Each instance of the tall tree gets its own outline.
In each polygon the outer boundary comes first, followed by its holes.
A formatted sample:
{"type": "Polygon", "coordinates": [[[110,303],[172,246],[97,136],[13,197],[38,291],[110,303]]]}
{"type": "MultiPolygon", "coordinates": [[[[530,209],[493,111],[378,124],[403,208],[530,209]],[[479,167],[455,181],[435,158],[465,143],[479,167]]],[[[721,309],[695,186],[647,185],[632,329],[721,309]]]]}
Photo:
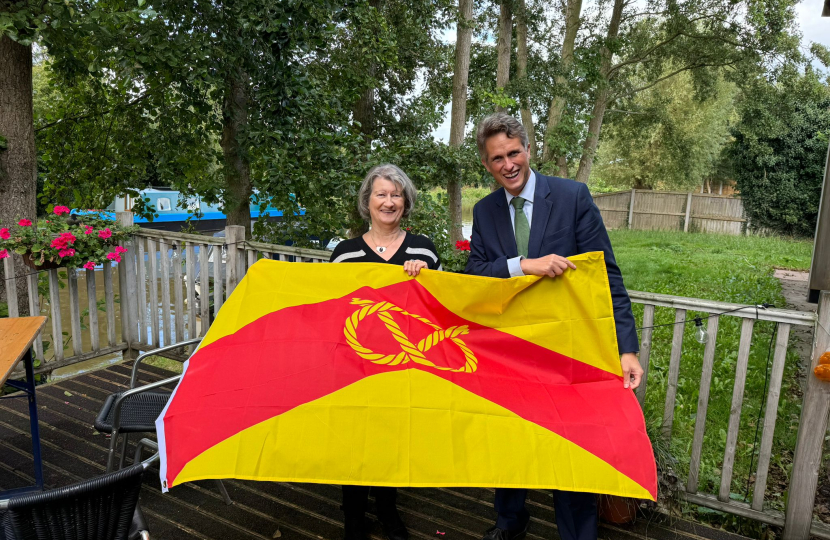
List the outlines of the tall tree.
{"type": "Polygon", "coordinates": [[[552,140],[560,124],[567,101],[568,82],[570,69],[573,63],[575,44],[581,21],[582,0],[565,0],[564,11],[565,29],[559,64],[555,81],[555,96],[552,100],[548,114],[542,153],[542,162],[548,162],[555,159],[557,163],[558,175],[562,177],[567,177],[569,173],[566,152],[554,145],[552,140]]]}
{"type": "Polygon", "coordinates": [[[608,78],[611,68],[612,52],[611,47],[618,37],[624,7],[627,3],[626,0],[614,0],[610,23],[607,32],[606,40],[601,49],[600,56],[601,60],[600,73],[603,78],[600,85],[595,91],[594,104],[587,135],[583,143],[583,149],[577,173],[575,179],[580,182],[587,183],[598,143],[605,112],[609,101],[610,91],[608,78]]]}
{"type": "MultiPolygon", "coordinates": [[[[497,56],[498,60],[496,78],[496,89],[502,91],[507,87],[510,77],[510,69],[512,45],[513,16],[512,9],[513,0],[501,0],[500,5],[500,12],[498,20],[497,56]]],[[[505,107],[499,104],[496,108],[497,111],[506,111],[505,107]]]]}
{"type": "MultiPolygon", "coordinates": [[[[0,225],[8,226],[21,218],[36,220],[36,176],[37,170],[33,124],[32,79],[32,49],[30,44],[16,42],[6,35],[0,34],[0,225]]],[[[19,279],[17,291],[9,291],[4,283],[3,289],[7,295],[16,294],[19,306],[24,314],[29,313],[26,292],[26,280],[19,279]]],[[[23,275],[27,272],[19,262],[16,271],[17,275],[23,275]]]]}
{"type": "MultiPolygon", "coordinates": [[[[459,0],[458,7],[458,16],[456,26],[456,45],[452,92],[451,117],[449,144],[451,148],[460,149],[464,141],[464,137],[467,120],[467,99],[471,41],[473,29],[472,24],[473,0],[459,0]]],[[[447,185],[450,214],[450,238],[453,243],[463,239],[462,224],[461,174],[450,174],[447,185]]]]}
{"type": "Polygon", "coordinates": [[[617,101],[617,108],[609,109],[603,130],[603,141],[599,147],[594,171],[604,184],[622,188],[692,190],[706,179],[719,174],[722,151],[730,140],[730,125],[736,121],[735,108],[736,84],[725,81],[722,74],[705,90],[696,91],[692,74],[683,72],[627,99],[617,101]]]}
{"type": "Polygon", "coordinates": [[[796,63],[779,66],[770,81],[763,77],[755,77],[748,81],[739,99],[740,120],[733,127],[734,142],[729,147],[728,154],[752,226],[768,228],[780,233],[811,238],[815,231],[830,130],[830,87],[826,74],[815,71],[809,62],[800,65],[796,63]]]}
{"type": "Polygon", "coordinates": [[[528,14],[525,0],[517,0],[517,22],[516,26],[517,44],[516,73],[516,79],[519,84],[520,98],[519,97],[520,112],[523,125],[527,133],[532,161],[537,158],[537,149],[534,122],[529,102],[527,78],[528,46],[528,14]]]}

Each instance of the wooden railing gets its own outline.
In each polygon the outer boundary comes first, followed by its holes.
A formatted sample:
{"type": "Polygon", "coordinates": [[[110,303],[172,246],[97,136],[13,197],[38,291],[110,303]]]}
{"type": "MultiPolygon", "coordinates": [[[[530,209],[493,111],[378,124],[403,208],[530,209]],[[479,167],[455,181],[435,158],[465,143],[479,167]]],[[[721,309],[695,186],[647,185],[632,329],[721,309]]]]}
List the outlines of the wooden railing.
{"type": "MultiPolygon", "coordinates": [[[[830,405],[830,385],[816,381],[808,372],[804,395],[785,513],[764,505],[773,445],[783,379],[792,327],[805,327],[814,331],[812,361],[814,366],[822,352],[830,348],[830,335],[821,329],[830,329],[830,293],[822,293],[818,314],[781,309],[748,307],[722,302],[630,291],[631,300],[642,309],[640,362],[647,373],[636,394],[641,403],[657,401],[663,437],[671,439],[678,399],[679,375],[684,364],[684,332],[686,318],[705,317],[709,338],[703,352],[693,438],[687,454],[679,457],[688,464],[688,474],[682,479],[681,496],[691,503],[785,528],[785,540],[805,540],[810,534],[830,540],[830,527],[812,520],[814,499],[830,405]],[[754,342],[753,329],[758,321],[771,321],[778,324],[769,379],[757,464],[751,472],[755,477],[753,494],[748,503],[730,498],[751,347],[754,342]],[[707,412],[716,359],[725,354],[736,356],[729,417],[719,485],[708,492],[700,488],[701,457],[706,449],[707,412]],[[740,335],[735,351],[724,351],[717,338],[719,329],[724,327],[724,317],[740,321],[740,335]],[[654,347],[656,313],[674,322],[671,343],[658,352],[654,347]],[[657,352],[669,362],[658,366],[662,373],[658,392],[647,374],[654,367],[657,352]]],[[[206,334],[213,317],[251,265],[261,258],[299,262],[326,262],[331,253],[244,240],[242,227],[226,227],[224,238],[143,229],[124,246],[129,249],[118,266],[118,288],[114,287],[111,267],[104,265],[106,339],[96,341],[100,323],[95,309],[89,309],[88,330],[91,334],[89,350],[81,350],[81,299],[75,274],[68,273],[69,310],[60,308],[57,270],[49,270],[49,310],[54,335],[60,335],[68,318],[72,339],[71,355],[55,349],[54,359],[39,368],[42,372],[114,351],[123,351],[124,357],[134,357],[138,352],[206,334]],[[116,323],[115,301],[120,300],[120,325],[116,323]]],[[[38,313],[37,274],[27,275],[31,311],[38,313]]],[[[92,271],[86,271],[87,305],[94,306],[98,296],[92,271]]],[[[4,261],[6,283],[16,281],[10,259],[4,261]]],[[[189,355],[186,350],[168,356],[182,361],[189,355]]],[[[10,301],[10,315],[16,315],[16,306],[10,301]]],[[[129,224],[129,213],[118,217],[129,224]]],[[[37,357],[43,360],[43,349],[37,349],[37,357]]]]}

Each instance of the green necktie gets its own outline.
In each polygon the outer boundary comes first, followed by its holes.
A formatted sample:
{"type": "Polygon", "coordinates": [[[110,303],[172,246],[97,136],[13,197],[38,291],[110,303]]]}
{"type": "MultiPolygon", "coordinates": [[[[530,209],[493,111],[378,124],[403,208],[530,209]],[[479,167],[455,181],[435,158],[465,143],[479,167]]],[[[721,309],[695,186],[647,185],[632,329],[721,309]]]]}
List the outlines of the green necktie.
{"type": "Polygon", "coordinates": [[[526,258],[528,255],[528,250],[530,227],[526,216],[523,211],[523,207],[525,200],[521,197],[515,197],[510,201],[515,209],[514,224],[517,249],[519,255],[526,258]]]}

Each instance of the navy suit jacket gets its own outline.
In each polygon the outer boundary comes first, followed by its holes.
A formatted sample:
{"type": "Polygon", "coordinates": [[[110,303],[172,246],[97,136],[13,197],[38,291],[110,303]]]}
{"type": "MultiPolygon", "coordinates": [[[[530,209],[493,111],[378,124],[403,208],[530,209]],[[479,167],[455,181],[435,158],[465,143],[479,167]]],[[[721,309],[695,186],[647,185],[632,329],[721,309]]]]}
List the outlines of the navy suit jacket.
{"type": "MultiPolygon", "coordinates": [[[[567,257],[588,252],[603,251],[612,295],[619,353],[638,352],[639,344],[630,299],[624,286],[620,270],[616,263],[611,244],[599,211],[586,185],[572,180],[545,176],[537,172],[528,253],[528,258],[536,258],[551,254],[567,257]]],[[[465,273],[493,277],[510,278],[507,259],[518,256],[517,245],[503,187],[485,197],[474,206],[472,234],[470,245],[471,251],[465,273]]]]}

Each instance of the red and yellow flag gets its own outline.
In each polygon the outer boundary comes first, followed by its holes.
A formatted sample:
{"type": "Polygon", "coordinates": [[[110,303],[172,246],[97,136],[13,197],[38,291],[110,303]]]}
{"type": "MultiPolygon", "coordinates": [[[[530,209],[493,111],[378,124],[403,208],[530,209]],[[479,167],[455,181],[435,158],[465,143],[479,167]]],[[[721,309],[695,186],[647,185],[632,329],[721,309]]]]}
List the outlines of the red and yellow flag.
{"type": "Polygon", "coordinates": [[[609,287],[602,252],[572,257],[578,268],[554,279],[531,277],[497,279],[424,270],[416,280],[408,277],[401,267],[376,264],[331,264],[291,263],[262,260],[253,265],[221,310],[197,352],[186,362],[184,376],[157,423],[162,457],[161,477],[164,489],[198,479],[219,478],[389,486],[465,486],[551,488],[655,499],[657,471],[641,411],[632,391],[623,388],[609,287]]]}

